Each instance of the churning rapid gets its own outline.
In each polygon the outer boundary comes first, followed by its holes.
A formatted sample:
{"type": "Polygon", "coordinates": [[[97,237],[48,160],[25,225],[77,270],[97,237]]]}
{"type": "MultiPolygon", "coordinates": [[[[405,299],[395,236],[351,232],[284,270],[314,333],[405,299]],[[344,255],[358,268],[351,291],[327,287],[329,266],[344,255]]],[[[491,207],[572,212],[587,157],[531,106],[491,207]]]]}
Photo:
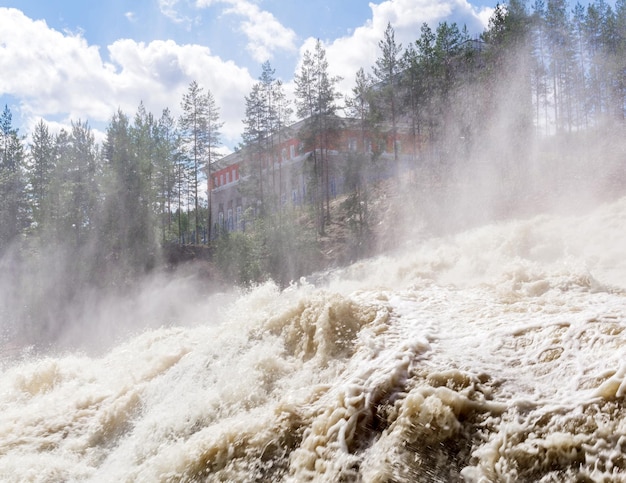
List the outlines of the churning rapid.
{"type": "Polygon", "coordinates": [[[460,234],[418,242],[400,255],[378,257],[320,277],[315,283],[304,280],[282,291],[270,283],[255,288],[220,306],[200,304],[202,323],[148,330],[99,357],[73,355],[4,359],[0,381],[0,480],[7,482],[93,481],[97,482],[262,481],[393,482],[426,481],[626,481],[626,198],[577,216],[550,215],[489,225],[460,234]]]}

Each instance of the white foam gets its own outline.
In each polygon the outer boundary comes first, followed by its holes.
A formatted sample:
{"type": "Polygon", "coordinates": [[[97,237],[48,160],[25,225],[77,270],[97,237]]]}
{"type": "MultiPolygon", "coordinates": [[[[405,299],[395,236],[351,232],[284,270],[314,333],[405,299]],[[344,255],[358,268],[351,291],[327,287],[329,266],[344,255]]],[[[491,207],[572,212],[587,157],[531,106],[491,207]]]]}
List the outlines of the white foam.
{"type": "Polygon", "coordinates": [[[581,217],[544,217],[487,226],[444,239],[425,241],[403,255],[379,257],[332,273],[324,288],[302,282],[282,292],[270,282],[243,293],[223,310],[219,324],[206,312],[206,325],[153,329],[125,342],[98,359],[75,355],[26,360],[6,366],[0,378],[0,480],[5,481],[233,481],[268,480],[459,481],[563,480],[587,477],[597,481],[626,473],[624,450],[626,371],[626,203],[626,198],[581,217]]]}

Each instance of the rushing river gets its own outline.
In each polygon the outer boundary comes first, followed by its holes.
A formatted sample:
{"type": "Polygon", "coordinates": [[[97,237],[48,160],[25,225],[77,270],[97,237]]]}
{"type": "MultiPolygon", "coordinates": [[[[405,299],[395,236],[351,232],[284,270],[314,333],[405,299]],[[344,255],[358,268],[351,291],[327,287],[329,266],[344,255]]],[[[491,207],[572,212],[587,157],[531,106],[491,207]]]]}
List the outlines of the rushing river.
{"type": "Polygon", "coordinates": [[[268,481],[375,482],[626,481],[626,198],[577,216],[550,215],[483,226],[463,233],[413,244],[402,253],[367,260],[335,272],[314,283],[303,280],[283,291],[268,283],[220,303],[200,304],[202,322],[147,330],[98,357],[77,354],[4,358],[0,380],[0,482],[92,482],[268,481]]]}

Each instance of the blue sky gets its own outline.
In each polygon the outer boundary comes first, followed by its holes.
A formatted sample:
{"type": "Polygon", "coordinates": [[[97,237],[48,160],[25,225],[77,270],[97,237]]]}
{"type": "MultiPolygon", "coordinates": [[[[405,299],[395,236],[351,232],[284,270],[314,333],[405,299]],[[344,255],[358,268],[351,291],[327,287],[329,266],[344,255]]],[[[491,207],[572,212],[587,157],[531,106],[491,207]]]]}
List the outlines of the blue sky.
{"type": "Polygon", "coordinates": [[[0,103],[9,105],[21,134],[28,134],[41,117],[56,131],[76,120],[88,120],[100,142],[110,117],[119,108],[132,117],[141,101],[157,118],[166,106],[177,116],[180,112],[180,100],[192,79],[213,93],[225,123],[221,134],[227,153],[239,142],[244,112],[244,98],[259,75],[261,63],[269,59],[289,92],[302,55],[318,37],[325,45],[331,73],[345,78],[339,86],[342,91],[349,91],[359,67],[370,68],[378,54],[378,43],[388,22],[394,27],[397,41],[405,45],[418,37],[421,24],[425,21],[435,27],[442,20],[468,26],[471,33],[478,34],[484,29],[496,1],[480,0],[469,4],[467,0],[307,0],[113,0],[88,2],[76,0],[0,0],[0,103]]]}

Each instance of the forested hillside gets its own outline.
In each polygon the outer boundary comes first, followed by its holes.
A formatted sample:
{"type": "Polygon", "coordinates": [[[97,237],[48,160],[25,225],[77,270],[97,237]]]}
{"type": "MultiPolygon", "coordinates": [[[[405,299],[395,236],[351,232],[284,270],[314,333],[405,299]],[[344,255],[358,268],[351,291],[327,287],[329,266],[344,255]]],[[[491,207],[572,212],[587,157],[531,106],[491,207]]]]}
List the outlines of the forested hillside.
{"type": "Polygon", "coordinates": [[[597,179],[593,195],[613,196],[623,192],[625,175],[624,120],[626,109],[626,0],[617,0],[614,8],[602,0],[572,8],[563,0],[536,0],[530,7],[517,0],[497,7],[485,33],[473,39],[463,26],[443,22],[435,28],[424,24],[411,43],[404,46],[395,42],[393,26],[389,25],[379,44],[378,60],[358,71],[352,92],[342,97],[337,89],[339,79],[331,77],[322,42],[305,55],[301,69],[295,73],[295,98],[290,101],[268,62],[264,64],[259,82],[245,99],[246,114],[243,146],[261,152],[268,148],[264,141],[282,132],[296,117],[306,123],[302,136],[313,148],[340,127],[328,123],[329,116],[348,117],[359,123],[363,132],[392,138],[392,163],[398,163],[398,132],[408,133],[412,144],[410,161],[401,174],[404,197],[392,221],[376,211],[381,188],[368,183],[369,173],[380,169],[381,151],[375,147],[352,157],[345,174],[350,189],[341,200],[330,199],[325,157],[314,160],[319,189],[309,209],[288,210],[269,198],[246,234],[223,234],[209,215],[205,176],[219,166],[221,112],[210,91],[193,81],[183,99],[171,99],[184,112],[177,120],[167,108],[157,115],[147,112],[139,99],[137,113],[112,112],[104,143],[98,145],[87,120],[74,120],[70,128],[54,133],[42,119],[29,134],[14,129],[11,111],[6,105],[0,117],[0,245],[3,315],[19,324],[56,314],[87,289],[123,289],[144,274],[163,266],[163,248],[206,245],[221,273],[215,277],[245,283],[273,277],[284,283],[331,263],[345,262],[390,246],[379,239],[388,223],[398,232],[405,215],[417,213],[427,230],[449,229],[456,222],[467,225],[474,218],[518,214],[539,206],[561,188],[582,186],[581,179],[597,179]],[[327,251],[343,244],[345,256],[333,258],[327,251]],[[340,232],[339,238],[330,242],[328,237],[340,232]],[[469,210],[467,199],[477,201],[469,210]]]}

